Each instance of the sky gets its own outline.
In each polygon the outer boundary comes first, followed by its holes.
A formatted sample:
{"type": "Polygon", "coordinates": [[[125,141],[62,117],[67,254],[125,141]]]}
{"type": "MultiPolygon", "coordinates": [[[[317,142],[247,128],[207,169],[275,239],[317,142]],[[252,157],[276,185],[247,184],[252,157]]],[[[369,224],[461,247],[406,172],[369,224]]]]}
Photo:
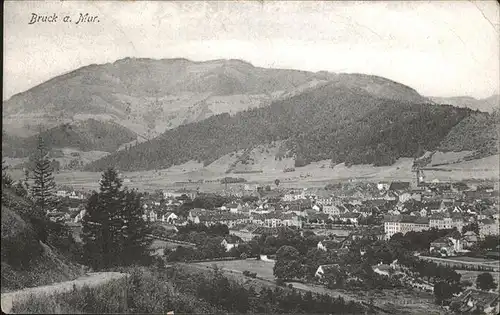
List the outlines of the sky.
{"type": "Polygon", "coordinates": [[[197,61],[216,59],[241,59],[261,67],[298,69],[310,71],[353,72],[379,75],[410,86],[424,96],[458,96],[465,95],[482,98],[498,94],[500,85],[499,6],[495,1],[415,1],[359,2],[281,1],[169,2],[143,1],[40,1],[4,2],[4,41],[3,100],[56,76],[90,64],[102,64],[127,57],[148,58],[185,58],[197,61]],[[29,24],[33,13],[41,16],[57,14],[57,22],[29,24]],[[96,22],[75,24],[80,13],[98,17],[96,22]],[[71,18],[73,22],[62,22],[65,15],[71,18]]]}

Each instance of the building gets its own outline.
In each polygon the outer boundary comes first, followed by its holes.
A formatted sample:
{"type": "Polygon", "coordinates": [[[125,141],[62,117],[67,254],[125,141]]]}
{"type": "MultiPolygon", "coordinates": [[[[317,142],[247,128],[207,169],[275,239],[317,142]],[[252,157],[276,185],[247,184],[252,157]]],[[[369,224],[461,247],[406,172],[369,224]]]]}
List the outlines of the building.
{"type": "Polygon", "coordinates": [[[452,218],[448,216],[437,214],[433,214],[429,219],[429,227],[431,228],[444,229],[451,229],[452,227],[452,218]]]}
{"type": "Polygon", "coordinates": [[[430,245],[429,252],[436,252],[445,257],[451,256],[455,256],[455,255],[463,250],[463,245],[460,239],[456,239],[451,237],[441,237],[434,241],[430,245]]]}
{"type": "Polygon", "coordinates": [[[86,211],[87,210],[83,209],[75,216],[74,221],[74,223],[78,223],[81,222],[86,213],[86,211]]]}
{"type": "Polygon", "coordinates": [[[341,214],[339,217],[342,222],[353,224],[358,224],[359,221],[357,220],[359,219],[361,215],[360,213],[351,212],[348,212],[341,214]]]}
{"type": "Polygon", "coordinates": [[[463,236],[462,241],[464,249],[465,248],[470,248],[472,247],[479,242],[479,238],[477,234],[473,231],[467,231],[463,236]]]}
{"type": "Polygon", "coordinates": [[[85,197],[82,193],[78,193],[74,191],[72,192],[67,196],[71,199],[84,200],[85,198],[85,197]]]}
{"type": "Polygon", "coordinates": [[[63,190],[59,190],[56,192],[56,196],[60,197],[64,197],[63,198],[68,196],[69,195],[67,191],[63,190]]]}
{"type": "Polygon", "coordinates": [[[241,243],[242,242],[240,238],[238,236],[234,235],[230,235],[225,237],[224,238],[221,243],[221,244],[226,250],[226,252],[230,251],[233,248],[238,247],[241,243]]]}
{"type": "Polygon", "coordinates": [[[345,210],[341,204],[325,204],[327,205],[323,205],[323,212],[326,214],[333,216],[340,216],[340,214],[345,212],[345,210]]]}
{"type": "Polygon", "coordinates": [[[389,189],[390,185],[390,183],[388,182],[380,182],[378,183],[377,184],[377,189],[380,191],[385,191],[389,189]]]}
{"type": "Polygon", "coordinates": [[[167,212],[161,215],[161,221],[170,224],[175,224],[176,220],[177,222],[178,217],[175,213],[171,212],[167,212]]]}
{"type": "Polygon", "coordinates": [[[347,238],[348,237],[338,237],[334,239],[328,239],[320,241],[317,245],[317,249],[327,252],[330,251],[334,252],[338,252],[342,250],[348,250],[346,242],[347,238]]]}
{"type": "Polygon", "coordinates": [[[400,233],[405,234],[411,231],[419,232],[429,229],[429,220],[426,218],[404,215],[400,215],[398,216],[388,216],[384,217],[384,231],[386,239],[390,239],[394,234],[400,233]]]}
{"type": "Polygon", "coordinates": [[[271,228],[283,226],[294,226],[300,228],[302,228],[303,223],[301,218],[297,215],[292,213],[284,213],[272,212],[268,214],[264,214],[256,220],[252,216],[252,223],[258,224],[258,221],[263,221],[263,225],[271,228]]]}
{"type": "Polygon", "coordinates": [[[315,277],[321,279],[325,274],[326,273],[337,270],[341,267],[337,264],[330,264],[328,265],[320,265],[316,271],[315,273],[315,277]]]}

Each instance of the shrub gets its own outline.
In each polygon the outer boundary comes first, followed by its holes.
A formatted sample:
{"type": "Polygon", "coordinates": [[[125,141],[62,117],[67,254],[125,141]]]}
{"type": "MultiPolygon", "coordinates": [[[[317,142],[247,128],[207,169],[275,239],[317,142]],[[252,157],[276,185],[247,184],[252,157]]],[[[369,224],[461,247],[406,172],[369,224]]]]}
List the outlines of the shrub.
{"type": "Polygon", "coordinates": [[[28,229],[24,229],[14,237],[3,238],[1,244],[1,254],[2,262],[5,262],[17,270],[25,270],[30,266],[32,262],[42,255],[43,249],[39,242],[32,231],[28,229]]]}

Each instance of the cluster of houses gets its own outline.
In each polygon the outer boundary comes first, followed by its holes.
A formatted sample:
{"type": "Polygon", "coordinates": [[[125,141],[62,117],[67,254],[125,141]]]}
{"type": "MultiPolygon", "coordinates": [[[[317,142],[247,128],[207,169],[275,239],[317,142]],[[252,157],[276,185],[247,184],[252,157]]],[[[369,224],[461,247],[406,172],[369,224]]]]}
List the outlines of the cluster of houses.
{"type": "Polygon", "coordinates": [[[456,228],[460,232],[464,226],[476,221],[479,226],[479,237],[490,235],[498,235],[498,207],[495,187],[479,186],[474,190],[462,183],[433,183],[424,187],[412,188],[409,182],[380,182],[375,184],[367,183],[356,183],[349,186],[331,190],[321,189],[275,189],[253,202],[235,201],[214,209],[192,209],[187,217],[179,217],[174,212],[175,207],[183,203],[182,197],[192,199],[198,195],[198,191],[182,190],[163,193],[163,202],[166,206],[160,208],[160,201],[151,200],[144,205],[145,209],[144,220],[159,221],[172,224],[202,223],[208,225],[219,223],[225,224],[232,229],[249,224],[271,228],[283,226],[301,228],[313,225],[322,225],[335,223],[357,225],[368,217],[377,216],[383,218],[383,225],[386,240],[396,233],[406,233],[410,231],[421,231],[433,228],[444,229],[456,228]],[[484,210],[478,210],[475,204],[483,202],[484,199],[492,201],[484,210]]]}
{"type": "Polygon", "coordinates": [[[86,193],[82,192],[74,191],[63,190],[60,190],[56,191],[56,196],[62,198],[67,198],[71,199],[84,200],[88,197],[86,193]]]}

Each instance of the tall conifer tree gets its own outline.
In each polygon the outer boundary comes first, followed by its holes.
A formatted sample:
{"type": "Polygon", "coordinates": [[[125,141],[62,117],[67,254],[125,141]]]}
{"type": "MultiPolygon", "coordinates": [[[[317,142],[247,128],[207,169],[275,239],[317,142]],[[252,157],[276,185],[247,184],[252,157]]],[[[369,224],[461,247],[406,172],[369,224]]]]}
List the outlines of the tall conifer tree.
{"type": "Polygon", "coordinates": [[[48,158],[48,150],[43,141],[42,137],[38,136],[38,145],[35,153],[33,157],[32,172],[32,178],[33,182],[31,186],[31,195],[35,205],[34,209],[37,216],[45,215],[47,211],[51,211],[56,207],[57,203],[55,195],[55,189],[56,185],[50,160],[48,158]]]}
{"type": "Polygon", "coordinates": [[[142,212],[140,196],[135,193],[122,188],[122,181],[115,169],[109,169],[104,172],[100,181],[100,191],[92,196],[89,200],[86,207],[86,213],[83,220],[84,259],[96,270],[118,265],[126,265],[136,262],[147,256],[146,247],[148,243],[146,239],[148,228],[146,224],[142,219],[142,212]]]}
{"type": "Polygon", "coordinates": [[[130,264],[138,262],[143,258],[148,256],[147,251],[146,250],[150,243],[146,235],[150,233],[150,229],[147,223],[142,219],[143,210],[141,206],[141,195],[133,191],[126,191],[124,200],[125,204],[123,210],[122,216],[124,224],[122,229],[123,233],[123,260],[125,264],[130,264]]]}

